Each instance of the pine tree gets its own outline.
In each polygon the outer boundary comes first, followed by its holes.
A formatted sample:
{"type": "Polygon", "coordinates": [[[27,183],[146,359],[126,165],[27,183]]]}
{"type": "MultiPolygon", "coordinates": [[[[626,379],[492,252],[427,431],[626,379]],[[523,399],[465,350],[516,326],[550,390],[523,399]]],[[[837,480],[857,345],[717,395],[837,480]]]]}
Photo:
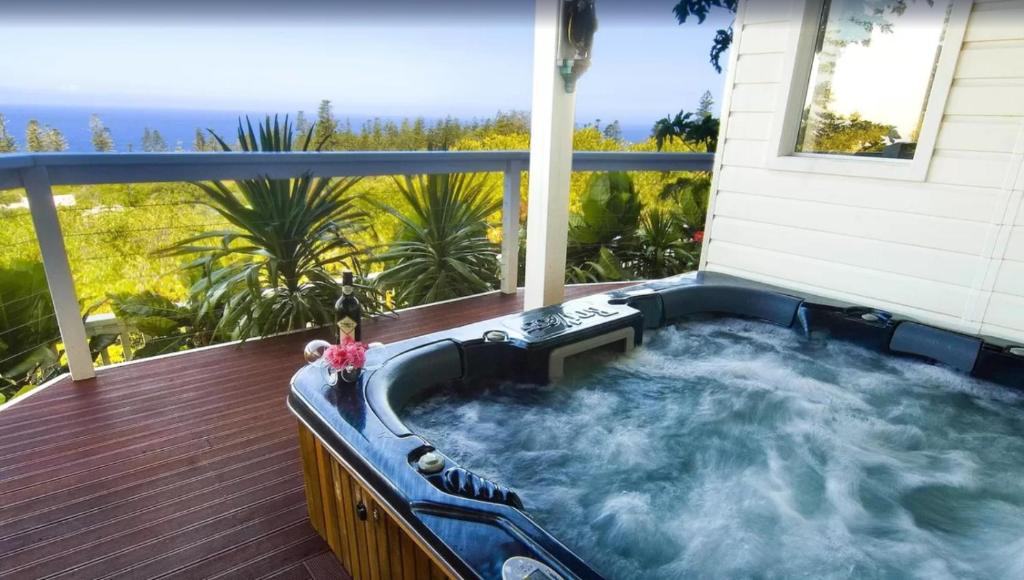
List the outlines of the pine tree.
{"type": "Polygon", "coordinates": [[[192,150],[197,152],[208,151],[209,146],[203,133],[201,129],[197,128],[195,132],[194,140],[192,146],[192,150]]]}
{"type": "Polygon", "coordinates": [[[152,147],[154,152],[164,152],[168,151],[168,146],[166,142],[158,130],[154,129],[152,133],[152,147]]]}
{"type": "Polygon", "coordinates": [[[158,130],[145,127],[144,130],[142,142],[142,148],[144,152],[166,152],[168,149],[166,142],[158,130]]]}
{"type": "Polygon", "coordinates": [[[115,150],[114,143],[109,129],[105,127],[98,115],[92,114],[89,122],[91,134],[91,141],[95,151],[100,152],[110,152],[115,150]]]}
{"type": "Polygon", "coordinates": [[[337,122],[334,117],[330,100],[322,100],[318,109],[318,118],[315,127],[313,141],[311,149],[321,148],[326,149],[333,149],[332,145],[333,138],[337,129],[337,122]]]}
{"type": "Polygon", "coordinates": [[[43,135],[43,140],[46,151],[57,152],[67,151],[68,147],[68,142],[60,130],[46,125],[46,129],[43,135]]]}
{"type": "Polygon", "coordinates": [[[0,113],[0,153],[8,153],[17,151],[17,145],[13,135],[10,134],[7,129],[7,121],[4,115],[0,113]]]}
{"type": "Polygon", "coordinates": [[[712,108],[714,101],[710,90],[706,90],[701,96],[697,110],[697,114],[703,116],[711,116],[712,112],[712,108]]]}
{"type": "Polygon", "coordinates": [[[295,120],[295,138],[299,149],[302,149],[306,144],[306,137],[309,132],[311,127],[309,122],[305,115],[304,111],[300,110],[297,113],[295,120]]]}
{"type": "Polygon", "coordinates": [[[28,152],[41,152],[46,150],[43,131],[42,127],[37,120],[32,119],[28,121],[26,128],[26,147],[28,152]]]}
{"type": "Polygon", "coordinates": [[[623,135],[620,123],[617,119],[611,123],[605,126],[602,132],[605,137],[612,140],[619,141],[623,141],[623,135]]]}
{"type": "Polygon", "coordinates": [[[298,110],[295,120],[295,129],[296,133],[300,135],[304,134],[310,130],[311,126],[308,119],[307,119],[303,110],[298,110]]]}

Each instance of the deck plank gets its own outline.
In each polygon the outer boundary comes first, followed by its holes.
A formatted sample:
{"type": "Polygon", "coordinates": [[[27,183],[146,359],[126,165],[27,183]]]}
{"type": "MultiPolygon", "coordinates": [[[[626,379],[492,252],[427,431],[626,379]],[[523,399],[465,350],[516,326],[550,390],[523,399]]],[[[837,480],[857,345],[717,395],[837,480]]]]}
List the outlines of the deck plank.
{"type": "MultiPolygon", "coordinates": [[[[0,412],[0,551],[5,555],[0,578],[161,577],[336,578],[345,573],[308,522],[294,420],[283,405],[289,379],[302,363],[301,347],[325,332],[321,329],[98,370],[96,378],[75,384],[66,378],[0,412]]],[[[492,294],[405,311],[396,319],[369,320],[364,327],[364,340],[391,342],[521,310],[522,291],[517,295],[492,294]]],[[[600,292],[619,285],[591,285],[566,288],[569,298],[600,292]]]]}

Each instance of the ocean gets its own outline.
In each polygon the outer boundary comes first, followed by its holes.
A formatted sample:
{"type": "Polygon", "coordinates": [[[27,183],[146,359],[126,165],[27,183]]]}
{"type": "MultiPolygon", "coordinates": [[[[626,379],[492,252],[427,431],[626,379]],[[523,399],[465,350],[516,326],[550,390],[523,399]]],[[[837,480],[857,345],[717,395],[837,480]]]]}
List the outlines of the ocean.
{"type": "MultiPolygon", "coordinates": [[[[59,129],[67,139],[70,152],[89,152],[93,150],[90,137],[89,119],[92,114],[97,114],[110,131],[118,152],[140,151],[143,133],[146,128],[159,131],[170,150],[179,149],[190,152],[197,128],[203,130],[204,136],[209,137],[207,129],[211,129],[230,142],[234,141],[239,117],[249,115],[253,122],[264,117],[268,111],[240,111],[95,107],[68,107],[0,104],[0,112],[7,118],[7,129],[16,139],[21,150],[24,146],[25,128],[29,120],[34,119],[41,123],[59,129]]],[[[641,141],[649,137],[651,124],[635,124],[621,123],[623,136],[628,141],[641,141]]],[[[372,119],[374,115],[346,115],[335,113],[343,121],[347,118],[356,129],[365,121],[372,119]]],[[[380,119],[400,122],[402,117],[380,115],[380,119]]],[[[295,112],[269,111],[282,116],[287,112],[293,119],[295,112]]],[[[306,111],[307,118],[315,118],[316,110],[306,111]]],[[[434,121],[437,117],[424,116],[428,123],[434,121]]],[[[470,114],[465,120],[475,118],[470,114]]]]}

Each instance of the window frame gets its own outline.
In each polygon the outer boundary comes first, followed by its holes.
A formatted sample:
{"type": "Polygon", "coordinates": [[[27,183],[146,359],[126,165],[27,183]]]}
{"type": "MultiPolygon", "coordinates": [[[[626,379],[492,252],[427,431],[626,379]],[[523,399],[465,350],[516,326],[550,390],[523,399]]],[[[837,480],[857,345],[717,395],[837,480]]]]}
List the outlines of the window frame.
{"type": "Polygon", "coordinates": [[[774,148],[769,154],[766,165],[773,169],[862,177],[882,178],[912,181],[925,181],[931,163],[947,99],[952,88],[956,68],[974,0],[952,0],[952,7],[930,92],[926,99],[926,110],[913,160],[797,152],[796,144],[814,58],[814,50],[825,0],[803,0],[793,18],[799,24],[797,29],[792,31],[785,47],[782,87],[782,110],[775,115],[770,141],[774,148]]]}

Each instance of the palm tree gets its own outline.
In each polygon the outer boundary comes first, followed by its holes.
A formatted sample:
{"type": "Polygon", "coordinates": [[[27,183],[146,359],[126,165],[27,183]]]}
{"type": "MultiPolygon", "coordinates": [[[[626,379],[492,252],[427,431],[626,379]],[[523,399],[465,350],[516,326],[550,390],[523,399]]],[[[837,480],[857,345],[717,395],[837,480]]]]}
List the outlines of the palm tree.
{"type": "MultiPolygon", "coordinates": [[[[332,305],[338,294],[338,285],[331,272],[342,264],[358,270],[365,255],[352,238],[367,228],[367,214],[357,206],[359,197],[351,191],[359,178],[321,178],[308,174],[292,179],[255,178],[236,181],[233,187],[219,181],[197,184],[206,194],[204,203],[231,224],[229,228],[207,232],[179,241],[162,252],[167,255],[194,256],[187,268],[200,268],[204,274],[190,289],[193,301],[202,305],[197,315],[204,316],[216,311],[222,313],[217,331],[242,339],[332,322],[332,305]]],[[[293,130],[286,116],[283,125],[268,116],[256,135],[248,118],[238,126],[238,147],[245,152],[292,151],[293,130]]],[[[210,131],[224,152],[233,150],[220,136],[210,131]]],[[[315,127],[304,137],[302,151],[306,150],[315,127]]]]}
{"type": "Polygon", "coordinates": [[[487,220],[501,208],[501,201],[482,174],[441,174],[435,175],[396,178],[395,183],[408,209],[407,213],[387,204],[376,204],[399,220],[401,228],[397,240],[374,260],[386,266],[377,279],[378,287],[395,288],[397,304],[416,305],[468,295],[493,289],[498,279],[498,246],[487,238],[487,220]]]}
{"type": "Polygon", "coordinates": [[[702,114],[680,112],[674,117],[667,116],[656,121],[652,131],[658,151],[662,149],[666,141],[670,142],[677,139],[683,142],[703,146],[708,153],[716,152],[719,128],[719,119],[712,116],[710,112],[702,114]]]}

